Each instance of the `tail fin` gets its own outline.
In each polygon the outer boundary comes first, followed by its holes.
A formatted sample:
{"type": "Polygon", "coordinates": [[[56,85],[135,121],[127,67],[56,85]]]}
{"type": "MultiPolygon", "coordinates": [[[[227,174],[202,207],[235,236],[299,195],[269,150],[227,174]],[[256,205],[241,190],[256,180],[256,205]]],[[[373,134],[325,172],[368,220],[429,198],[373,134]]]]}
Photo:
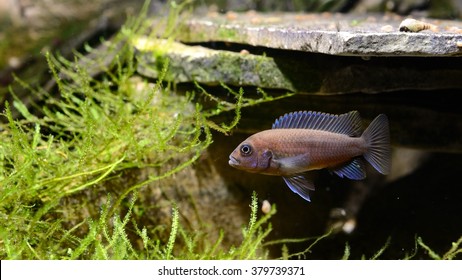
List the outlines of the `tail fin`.
{"type": "Polygon", "coordinates": [[[389,125],[387,116],[383,114],[380,114],[373,120],[363,133],[362,136],[366,142],[368,146],[367,152],[363,155],[366,160],[379,172],[385,175],[389,174],[391,167],[391,153],[390,142],[389,125]]]}

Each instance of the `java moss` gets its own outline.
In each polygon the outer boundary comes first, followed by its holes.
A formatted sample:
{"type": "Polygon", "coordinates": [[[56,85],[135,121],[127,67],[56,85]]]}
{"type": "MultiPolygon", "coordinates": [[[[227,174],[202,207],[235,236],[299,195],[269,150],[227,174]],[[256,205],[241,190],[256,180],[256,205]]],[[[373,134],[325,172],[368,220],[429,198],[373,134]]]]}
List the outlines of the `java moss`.
{"type": "MultiPolygon", "coordinates": [[[[163,77],[169,66],[166,60],[158,82],[147,82],[137,75],[133,48],[127,45],[120,49],[109,64],[103,64],[104,58],[97,58],[94,63],[103,67],[97,78],[87,72],[88,67],[51,54],[45,55],[57,89],[49,92],[41,88],[33,88],[18,78],[18,82],[40,101],[28,107],[17,97],[11,105],[6,101],[1,134],[0,178],[1,182],[0,207],[1,240],[0,255],[3,259],[223,259],[267,258],[267,253],[261,245],[271,228],[266,224],[271,214],[257,218],[257,200],[255,194],[252,199],[251,223],[242,230],[240,240],[234,239],[226,241],[230,233],[218,228],[211,228],[205,217],[196,220],[187,216],[202,216],[190,191],[183,187],[189,183],[180,178],[204,155],[212,140],[211,128],[227,133],[238,123],[242,107],[269,101],[268,95],[258,99],[243,97],[245,91],[231,92],[236,98],[235,102],[216,100],[217,106],[206,109],[194,100],[194,96],[205,92],[198,85],[198,91],[180,95],[175,92],[173,84],[164,83],[163,77]],[[235,117],[230,124],[214,122],[210,117],[229,110],[235,111],[235,117]],[[18,119],[13,118],[12,110],[17,110],[22,117],[18,119]]],[[[131,21],[111,44],[115,46],[145,29],[138,21],[131,21]]]]}
{"type": "MultiPolygon", "coordinates": [[[[49,91],[31,87],[19,79],[16,81],[42,100],[29,107],[17,98],[12,104],[5,103],[0,130],[0,258],[5,259],[268,259],[268,246],[280,246],[283,259],[306,258],[313,246],[322,242],[329,242],[330,232],[310,239],[313,243],[301,252],[289,252],[286,244],[305,241],[285,239],[274,241],[266,240],[272,229],[270,221],[276,213],[275,205],[267,215],[259,215],[257,194],[242,199],[250,208],[244,220],[237,220],[238,230],[225,229],[214,222],[220,220],[226,223],[239,214],[239,208],[226,208],[234,200],[216,198],[230,197],[227,189],[210,179],[211,184],[192,182],[199,162],[206,161],[207,149],[213,141],[212,129],[222,133],[229,133],[239,123],[241,108],[277,100],[260,89],[257,97],[248,97],[243,89],[235,90],[223,84],[231,98],[224,100],[207,92],[201,85],[197,84],[195,90],[184,95],[178,94],[173,83],[164,82],[163,76],[170,67],[167,59],[162,65],[158,81],[148,81],[137,75],[135,54],[131,46],[125,44],[107,65],[102,57],[93,61],[103,69],[98,76],[91,75],[86,67],[52,54],[45,55],[50,71],[56,81],[56,88],[49,91]],[[234,117],[230,122],[216,123],[212,118],[224,112],[234,112],[234,117]],[[226,212],[214,219],[206,219],[221,206],[226,212]],[[198,208],[197,203],[210,205],[205,214],[198,208]],[[207,193],[198,196],[190,187],[195,187],[207,193]],[[210,101],[208,107],[197,101],[204,98],[210,101]],[[13,118],[12,110],[18,111],[22,118],[13,118]],[[205,188],[216,183],[217,189],[205,188]],[[198,197],[209,199],[201,202],[197,201],[198,197]]],[[[145,30],[140,20],[129,22],[111,44],[115,45],[145,30]]],[[[432,258],[455,258],[460,252],[460,240],[454,244],[449,252],[442,255],[433,251],[420,240],[415,248],[427,250],[432,258]]],[[[387,243],[371,258],[378,258],[387,247],[387,243]]],[[[351,248],[345,246],[344,258],[348,259],[351,248]]],[[[213,174],[214,170],[210,169],[204,173],[213,174]]]]}

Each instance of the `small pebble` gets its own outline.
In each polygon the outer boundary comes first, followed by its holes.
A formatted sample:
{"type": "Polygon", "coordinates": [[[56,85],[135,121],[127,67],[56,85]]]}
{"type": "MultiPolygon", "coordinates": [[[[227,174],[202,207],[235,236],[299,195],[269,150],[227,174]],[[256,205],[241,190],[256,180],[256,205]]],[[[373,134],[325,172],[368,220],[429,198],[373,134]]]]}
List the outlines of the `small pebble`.
{"type": "Polygon", "coordinates": [[[232,11],[228,11],[226,14],[226,18],[229,20],[236,20],[238,18],[238,14],[237,13],[232,11]]]}
{"type": "Polygon", "coordinates": [[[379,29],[383,32],[387,32],[387,33],[391,32],[395,31],[394,30],[393,26],[389,25],[385,25],[383,26],[379,29]]]}
{"type": "Polygon", "coordinates": [[[248,55],[250,52],[248,50],[244,49],[243,48],[240,52],[241,55],[248,55]]]}
{"type": "Polygon", "coordinates": [[[264,200],[262,203],[261,210],[264,214],[266,214],[270,213],[271,209],[271,205],[269,201],[268,200],[264,200]]]}
{"type": "Polygon", "coordinates": [[[354,219],[348,219],[344,224],[342,228],[343,232],[345,232],[347,234],[351,234],[354,230],[356,226],[356,220],[354,219]]]}
{"type": "Polygon", "coordinates": [[[10,67],[15,69],[20,67],[21,65],[21,60],[17,57],[13,56],[8,59],[8,64],[10,67]]]}

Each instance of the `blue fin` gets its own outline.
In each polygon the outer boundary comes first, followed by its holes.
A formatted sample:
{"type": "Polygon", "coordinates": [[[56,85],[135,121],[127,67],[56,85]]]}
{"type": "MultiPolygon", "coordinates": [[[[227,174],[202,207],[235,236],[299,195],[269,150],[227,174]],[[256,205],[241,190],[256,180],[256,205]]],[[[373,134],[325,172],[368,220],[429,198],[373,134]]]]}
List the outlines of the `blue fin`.
{"type": "Polygon", "coordinates": [[[294,175],[296,176],[288,177],[283,177],[284,180],[290,189],[295,193],[296,193],[309,202],[311,202],[309,192],[315,190],[314,184],[308,179],[305,176],[301,175],[294,175]]]}
{"type": "Polygon", "coordinates": [[[298,112],[294,112],[288,113],[278,118],[272,125],[272,129],[291,128],[320,130],[349,135],[353,137],[361,135],[362,125],[358,111],[351,111],[351,112],[339,115],[310,111],[300,111],[298,112]]]}
{"type": "Polygon", "coordinates": [[[363,137],[366,142],[368,146],[367,152],[363,155],[366,160],[380,173],[385,175],[389,174],[391,167],[391,154],[390,139],[388,118],[384,114],[380,114],[373,120],[363,133],[362,137],[363,137]]]}
{"type": "Polygon", "coordinates": [[[360,158],[357,158],[347,164],[333,170],[333,172],[342,178],[345,177],[354,180],[361,180],[365,178],[366,178],[366,174],[364,161],[360,158]]]}

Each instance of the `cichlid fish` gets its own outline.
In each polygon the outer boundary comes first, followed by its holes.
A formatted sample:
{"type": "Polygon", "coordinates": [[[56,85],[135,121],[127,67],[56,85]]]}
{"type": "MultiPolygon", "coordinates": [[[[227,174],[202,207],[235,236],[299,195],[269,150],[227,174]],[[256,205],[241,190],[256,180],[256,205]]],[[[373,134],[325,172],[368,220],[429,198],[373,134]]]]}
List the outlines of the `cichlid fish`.
{"type": "Polygon", "coordinates": [[[252,135],[244,141],[230,154],[229,163],[232,167],[254,173],[281,176],[292,191],[296,193],[306,200],[310,201],[310,192],[315,190],[313,182],[305,176],[303,172],[326,168],[341,177],[357,180],[365,179],[366,175],[364,159],[368,162],[379,172],[385,175],[389,173],[391,165],[391,153],[388,118],[383,114],[378,115],[362,133],[362,124],[358,111],[353,111],[339,115],[309,111],[301,111],[286,114],[277,119],[272,126],[272,130],[265,130],[252,135]]]}

